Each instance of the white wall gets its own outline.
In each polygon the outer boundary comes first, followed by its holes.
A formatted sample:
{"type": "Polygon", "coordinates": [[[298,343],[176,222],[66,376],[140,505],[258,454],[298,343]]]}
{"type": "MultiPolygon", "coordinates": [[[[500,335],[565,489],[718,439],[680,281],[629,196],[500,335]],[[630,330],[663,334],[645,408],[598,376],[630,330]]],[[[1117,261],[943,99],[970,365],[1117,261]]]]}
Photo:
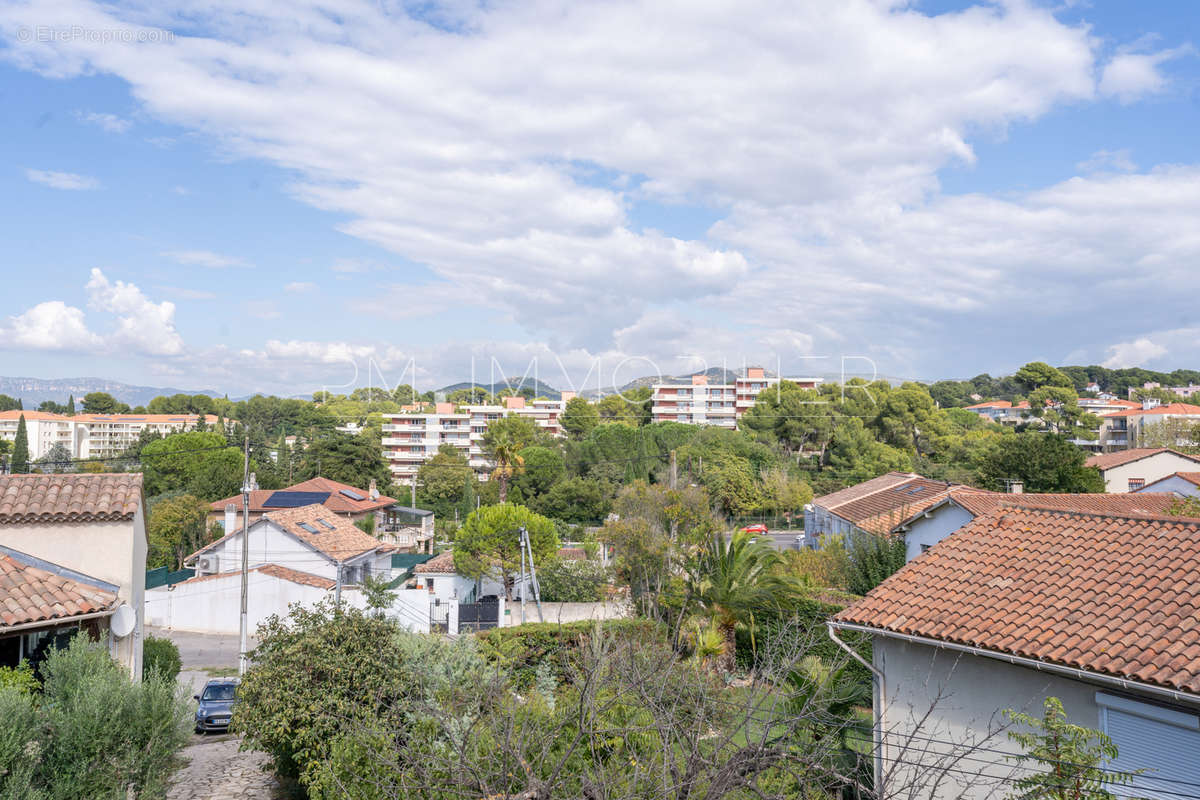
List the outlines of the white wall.
{"type": "MultiPolygon", "coordinates": [[[[336,580],[336,567],[329,558],[309,547],[268,521],[262,521],[251,526],[249,532],[249,563],[251,567],[271,563],[334,580],[336,580]]],[[[235,572],[241,570],[241,546],[242,536],[240,532],[217,545],[198,558],[218,556],[217,572],[235,572]]]]}
{"type": "Polygon", "coordinates": [[[911,561],[922,553],[922,546],[931,546],[945,538],[972,520],[973,516],[959,505],[948,503],[930,512],[928,517],[922,516],[910,524],[908,531],[904,534],[906,549],[906,562],[911,561]]]}
{"type": "MultiPolygon", "coordinates": [[[[1200,497],[1200,487],[1173,474],[1169,477],[1152,484],[1148,483],[1144,489],[1138,491],[1137,493],[1146,492],[1170,492],[1182,497],[1200,497]]],[[[1200,464],[1197,469],[1192,471],[1200,471],[1200,464]]]]}
{"type": "Polygon", "coordinates": [[[1142,478],[1148,484],[1177,472],[1200,471],[1200,462],[1186,458],[1171,452],[1164,452],[1109,469],[1102,472],[1105,483],[1105,492],[1110,493],[1128,493],[1128,478],[1142,478]]]}
{"type": "MultiPolygon", "coordinates": [[[[543,602],[542,607],[543,622],[559,624],[590,620],[604,620],[624,618],[631,616],[631,609],[627,602],[563,603],[551,603],[543,602]]],[[[522,624],[521,615],[521,605],[519,599],[507,603],[508,614],[506,619],[502,612],[500,625],[514,626],[522,624]]],[[[525,608],[525,623],[535,623],[539,621],[536,603],[529,599],[525,608]]]]}

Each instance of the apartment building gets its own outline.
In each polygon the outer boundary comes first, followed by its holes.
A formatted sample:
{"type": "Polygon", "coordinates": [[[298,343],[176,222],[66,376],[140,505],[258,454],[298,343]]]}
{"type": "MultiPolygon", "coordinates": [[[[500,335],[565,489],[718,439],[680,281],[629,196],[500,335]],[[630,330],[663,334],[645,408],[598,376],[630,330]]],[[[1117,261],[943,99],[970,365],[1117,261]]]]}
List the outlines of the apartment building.
{"type": "Polygon", "coordinates": [[[1191,445],[1194,428],[1200,424],[1200,406],[1183,403],[1160,404],[1157,400],[1145,400],[1137,407],[1108,414],[1102,417],[1099,441],[1103,452],[1145,447],[1166,447],[1191,445]]]}
{"type": "MultiPolygon", "coordinates": [[[[1200,385],[1190,384],[1188,386],[1166,387],[1166,390],[1186,399],[1190,399],[1200,393],[1200,385]]],[[[1145,382],[1142,387],[1129,387],[1128,392],[1129,399],[1134,399],[1138,391],[1164,388],[1157,382],[1145,382]]]]}
{"type": "Polygon", "coordinates": [[[567,403],[576,394],[565,391],[559,400],[540,399],[529,402],[523,397],[506,397],[503,403],[460,406],[446,402],[437,403],[430,407],[407,406],[402,412],[384,415],[382,430],[382,447],[396,484],[409,484],[414,480],[420,466],[435,455],[443,444],[454,446],[463,454],[482,480],[486,478],[492,466],[483,449],[482,440],[489,424],[505,416],[514,415],[528,418],[552,436],[562,435],[559,418],[567,403]]]}
{"type": "MultiPolygon", "coordinates": [[[[654,422],[671,421],[735,428],[737,419],[752,407],[761,392],[780,383],[780,378],[766,375],[764,368],[752,367],[745,370],[745,374],[736,378],[732,384],[710,384],[706,375],[693,375],[688,383],[653,384],[652,418],[654,422]]],[[[803,388],[815,389],[822,380],[818,378],[788,378],[803,388]]]]}
{"type": "MultiPolygon", "coordinates": [[[[81,414],[70,416],[34,411],[0,411],[0,437],[12,441],[15,437],[20,417],[25,416],[31,458],[36,460],[46,455],[55,444],[62,444],[69,451],[71,458],[98,458],[118,455],[137,443],[143,429],[166,435],[195,428],[199,419],[198,415],[81,414]]],[[[209,426],[216,425],[218,418],[214,415],[207,415],[206,421],[209,426]]]]}

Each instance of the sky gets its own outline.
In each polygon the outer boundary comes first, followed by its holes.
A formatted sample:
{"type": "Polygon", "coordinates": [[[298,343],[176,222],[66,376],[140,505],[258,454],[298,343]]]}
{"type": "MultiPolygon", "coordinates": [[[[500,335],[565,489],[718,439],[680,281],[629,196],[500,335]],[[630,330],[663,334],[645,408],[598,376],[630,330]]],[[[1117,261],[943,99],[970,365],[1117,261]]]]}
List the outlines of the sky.
{"type": "Polygon", "coordinates": [[[0,2],[0,214],[6,290],[0,298],[0,374],[50,378],[86,375],[183,389],[294,394],[409,382],[424,390],[459,380],[531,375],[560,388],[608,387],[641,375],[760,364],[786,375],[861,373],[928,380],[1010,372],[1025,361],[1166,369],[1200,366],[1200,226],[1200,12],[1191,0],[980,3],[884,0],[506,0],[145,3],[0,2]]]}

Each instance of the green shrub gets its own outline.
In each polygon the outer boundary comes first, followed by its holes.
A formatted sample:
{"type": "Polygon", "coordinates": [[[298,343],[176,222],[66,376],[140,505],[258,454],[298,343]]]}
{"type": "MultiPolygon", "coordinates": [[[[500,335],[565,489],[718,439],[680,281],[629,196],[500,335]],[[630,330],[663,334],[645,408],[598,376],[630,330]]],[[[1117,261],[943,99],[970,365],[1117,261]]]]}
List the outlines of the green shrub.
{"type": "Polygon", "coordinates": [[[632,618],[599,622],[587,621],[564,623],[536,623],[491,629],[477,634],[483,655],[501,668],[511,672],[519,684],[526,687],[533,684],[538,666],[547,662],[559,677],[565,676],[579,650],[598,630],[614,640],[666,641],[666,628],[659,623],[645,618],[632,618]]]}
{"type": "Polygon", "coordinates": [[[40,767],[47,734],[44,722],[35,703],[35,698],[31,693],[11,684],[0,684],[0,747],[0,797],[4,800],[39,800],[47,795],[35,785],[35,777],[40,767]]]}
{"type": "Polygon", "coordinates": [[[143,642],[143,679],[148,678],[156,670],[169,682],[176,681],[182,666],[179,650],[175,643],[168,639],[148,635],[143,642]]]}
{"type": "Polygon", "coordinates": [[[542,600],[546,602],[596,602],[603,599],[603,590],[609,579],[608,571],[599,563],[592,561],[554,558],[548,561],[544,567],[538,570],[538,579],[542,600]]]}
{"type": "Polygon", "coordinates": [[[38,689],[39,685],[32,669],[26,661],[22,661],[16,668],[0,667],[0,687],[11,687],[24,692],[31,693],[38,689]]]}

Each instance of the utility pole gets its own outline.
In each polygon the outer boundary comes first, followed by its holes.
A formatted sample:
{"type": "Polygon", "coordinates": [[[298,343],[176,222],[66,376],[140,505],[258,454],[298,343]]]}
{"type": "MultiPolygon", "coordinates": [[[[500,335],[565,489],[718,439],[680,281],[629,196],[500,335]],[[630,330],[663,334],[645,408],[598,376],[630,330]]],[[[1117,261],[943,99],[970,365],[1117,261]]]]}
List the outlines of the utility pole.
{"type": "Polygon", "coordinates": [[[416,476],[413,476],[411,484],[411,507],[416,508],[416,476]]]}
{"type": "Polygon", "coordinates": [[[521,562],[520,580],[521,592],[521,625],[525,624],[526,620],[526,581],[524,537],[525,528],[521,527],[519,534],[519,542],[521,562]]]}
{"type": "MultiPolygon", "coordinates": [[[[539,622],[544,622],[541,602],[540,597],[540,588],[538,584],[530,539],[526,528],[522,526],[521,531],[524,542],[525,549],[528,553],[530,577],[530,581],[538,613],[539,622]]],[[[522,595],[524,598],[524,591],[522,595]]]]}
{"type": "Polygon", "coordinates": [[[243,498],[243,522],[241,556],[241,595],[239,637],[240,644],[239,657],[239,675],[244,675],[248,665],[247,655],[248,647],[248,567],[249,559],[248,554],[249,542],[248,538],[250,497],[249,456],[249,438],[247,434],[244,443],[244,473],[242,490],[243,498]]]}
{"type": "Polygon", "coordinates": [[[670,490],[677,490],[677,459],[676,452],[674,449],[670,451],[670,490]]]}
{"type": "Polygon", "coordinates": [[[342,561],[336,561],[336,570],[337,568],[335,587],[335,606],[340,608],[341,595],[343,579],[343,566],[342,561]]]}

